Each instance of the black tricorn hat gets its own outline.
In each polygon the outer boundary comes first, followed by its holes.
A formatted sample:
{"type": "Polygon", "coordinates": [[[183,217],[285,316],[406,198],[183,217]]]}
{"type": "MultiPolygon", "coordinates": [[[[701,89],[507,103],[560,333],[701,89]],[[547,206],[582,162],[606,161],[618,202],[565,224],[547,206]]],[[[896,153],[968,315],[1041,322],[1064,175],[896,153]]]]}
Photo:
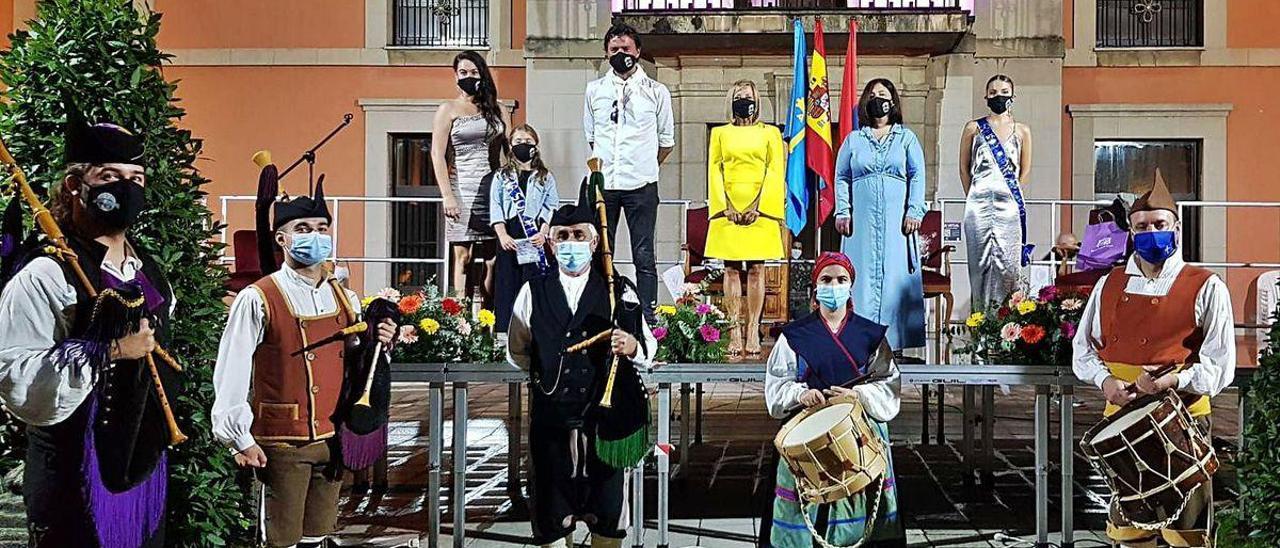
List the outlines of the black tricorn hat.
{"type": "Polygon", "coordinates": [[[287,200],[277,201],[274,206],[274,217],[271,230],[278,230],[284,225],[294,220],[305,218],[322,218],[333,221],[324,197],[323,182],[323,175],[315,186],[315,193],[313,197],[302,196],[287,200]]]}
{"type": "Polygon", "coordinates": [[[598,214],[594,206],[594,202],[590,194],[590,186],[588,177],[584,179],[579,189],[578,203],[560,207],[553,215],[549,224],[553,226],[565,226],[585,223],[589,223],[599,229],[599,221],[598,214]]]}
{"type": "Polygon", "coordinates": [[[145,165],[143,141],[140,136],[114,123],[103,123],[89,124],[74,103],[68,100],[66,104],[68,110],[65,131],[65,159],[67,163],[86,163],[96,165],[115,163],[141,165],[145,165]]]}

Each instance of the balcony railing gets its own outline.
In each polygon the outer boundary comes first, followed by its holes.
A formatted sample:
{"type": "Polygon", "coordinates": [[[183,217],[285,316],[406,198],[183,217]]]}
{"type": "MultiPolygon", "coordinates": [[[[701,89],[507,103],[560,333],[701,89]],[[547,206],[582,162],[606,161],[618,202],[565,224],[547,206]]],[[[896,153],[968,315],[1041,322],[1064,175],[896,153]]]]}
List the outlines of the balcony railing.
{"type": "Polygon", "coordinates": [[[1203,26],[1204,0],[1097,0],[1097,48],[1193,48],[1203,46],[1203,26]]]}
{"type": "Polygon", "coordinates": [[[489,48],[489,0],[393,0],[393,46],[449,48],[489,48]]]}
{"type": "Polygon", "coordinates": [[[613,0],[613,13],[642,12],[699,12],[722,11],[787,10],[856,10],[873,11],[877,10],[928,11],[954,11],[961,10],[972,12],[974,0],[613,0]]]}

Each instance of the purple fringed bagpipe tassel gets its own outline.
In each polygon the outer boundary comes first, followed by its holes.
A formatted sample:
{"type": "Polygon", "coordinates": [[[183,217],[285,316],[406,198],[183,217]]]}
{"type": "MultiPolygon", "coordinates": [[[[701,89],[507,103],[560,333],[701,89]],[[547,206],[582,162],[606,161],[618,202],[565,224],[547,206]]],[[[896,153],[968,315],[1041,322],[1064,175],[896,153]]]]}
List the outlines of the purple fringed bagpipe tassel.
{"type": "Polygon", "coordinates": [[[360,435],[353,432],[345,425],[340,426],[341,448],[344,467],[354,471],[366,469],[386,455],[388,443],[388,425],[384,423],[376,429],[368,434],[360,435]]]}
{"type": "MultiPolygon", "coordinates": [[[[162,454],[150,476],[138,485],[122,492],[113,492],[103,483],[94,440],[94,428],[90,426],[85,428],[83,473],[85,478],[85,496],[100,546],[126,548],[138,547],[156,532],[164,519],[167,494],[167,453],[162,454]]],[[[97,395],[90,395],[89,425],[93,425],[97,415],[97,395]]]]}

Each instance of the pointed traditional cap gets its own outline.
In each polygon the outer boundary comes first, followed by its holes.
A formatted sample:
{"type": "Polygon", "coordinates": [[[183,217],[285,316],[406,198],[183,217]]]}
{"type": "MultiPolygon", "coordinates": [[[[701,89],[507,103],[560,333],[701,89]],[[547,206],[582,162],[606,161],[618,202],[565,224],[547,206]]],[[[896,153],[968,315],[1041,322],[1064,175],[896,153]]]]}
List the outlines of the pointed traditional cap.
{"type": "Polygon", "coordinates": [[[141,138],[123,127],[110,123],[89,124],[73,102],[67,101],[67,121],[65,129],[65,162],[70,163],[86,163],[96,165],[115,163],[141,165],[145,164],[143,143],[141,138]]]}
{"type": "Polygon", "coordinates": [[[580,184],[578,203],[561,206],[554,214],[549,224],[553,226],[567,226],[576,224],[589,223],[599,228],[598,223],[599,219],[590,195],[590,186],[587,178],[580,184]]]}
{"type": "Polygon", "coordinates": [[[1169,190],[1158,167],[1155,173],[1155,181],[1151,189],[1136,200],[1130,209],[1130,214],[1141,211],[1167,210],[1177,215],[1178,211],[1178,207],[1169,190]]]}
{"type": "Polygon", "coordinates": [[[302,196],[286,201],[277,201],[274,206],[274,217],[271,230],[278,230],[284,225],[296,219],[309,218],[322,218],[332,221],[324,196],[323,175],[316,185],[314,197],[302,196]]]}

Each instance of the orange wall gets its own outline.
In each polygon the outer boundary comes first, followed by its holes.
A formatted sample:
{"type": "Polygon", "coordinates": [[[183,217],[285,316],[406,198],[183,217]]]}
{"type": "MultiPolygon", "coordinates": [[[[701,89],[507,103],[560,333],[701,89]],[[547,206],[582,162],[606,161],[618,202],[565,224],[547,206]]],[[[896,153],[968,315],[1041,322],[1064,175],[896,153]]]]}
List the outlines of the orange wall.
{"type": "MultiPolygon", "coordinates": [[[[1280,143],[1280,96],[1274,92],[1280,88],[1280,68],[1209,67],[1204,68],[1064,68],[1063,104],[1098,103],[1230,103],[1235,107],[1228,118],[1227,181],[1204,181],[1204,186],[1227,184],[1227,199],[1235,201],[1280,201],[1280,154],[1275,153],[1275,143],[1280,143]]],[[[1234,210],[1228,212],[1228,262],[1276,262],[1280,243],[1280,214],[1275,210],[1234,210]]],[[[1228,280],[1239,315],[1248,286],[1260,271],[1232,269],[1228,280]]],[[[1069,195],[1071,166],[1070,144],[1063,144],[1064,195],[1069,195]]],[[[1064,143],[1070,143],[1070,117],[1064,119],[1064,143]]]]}
{"type": "Polygon", "coordinates": [[[155,0],[154,9],[163,14],[159,43],[162,49],[191,48],[362,48],[364,44],[364,1],[351,0],[155,0]]]}
{"type": "Polygon", "coordinates": [[[1280,3],[1275,0],[1222,0],[1228,5],[1228,46],[1232,48],[1280,48],[1280,34],[1275,31],[1275,23],[1280,17],[1280,3]]]}

